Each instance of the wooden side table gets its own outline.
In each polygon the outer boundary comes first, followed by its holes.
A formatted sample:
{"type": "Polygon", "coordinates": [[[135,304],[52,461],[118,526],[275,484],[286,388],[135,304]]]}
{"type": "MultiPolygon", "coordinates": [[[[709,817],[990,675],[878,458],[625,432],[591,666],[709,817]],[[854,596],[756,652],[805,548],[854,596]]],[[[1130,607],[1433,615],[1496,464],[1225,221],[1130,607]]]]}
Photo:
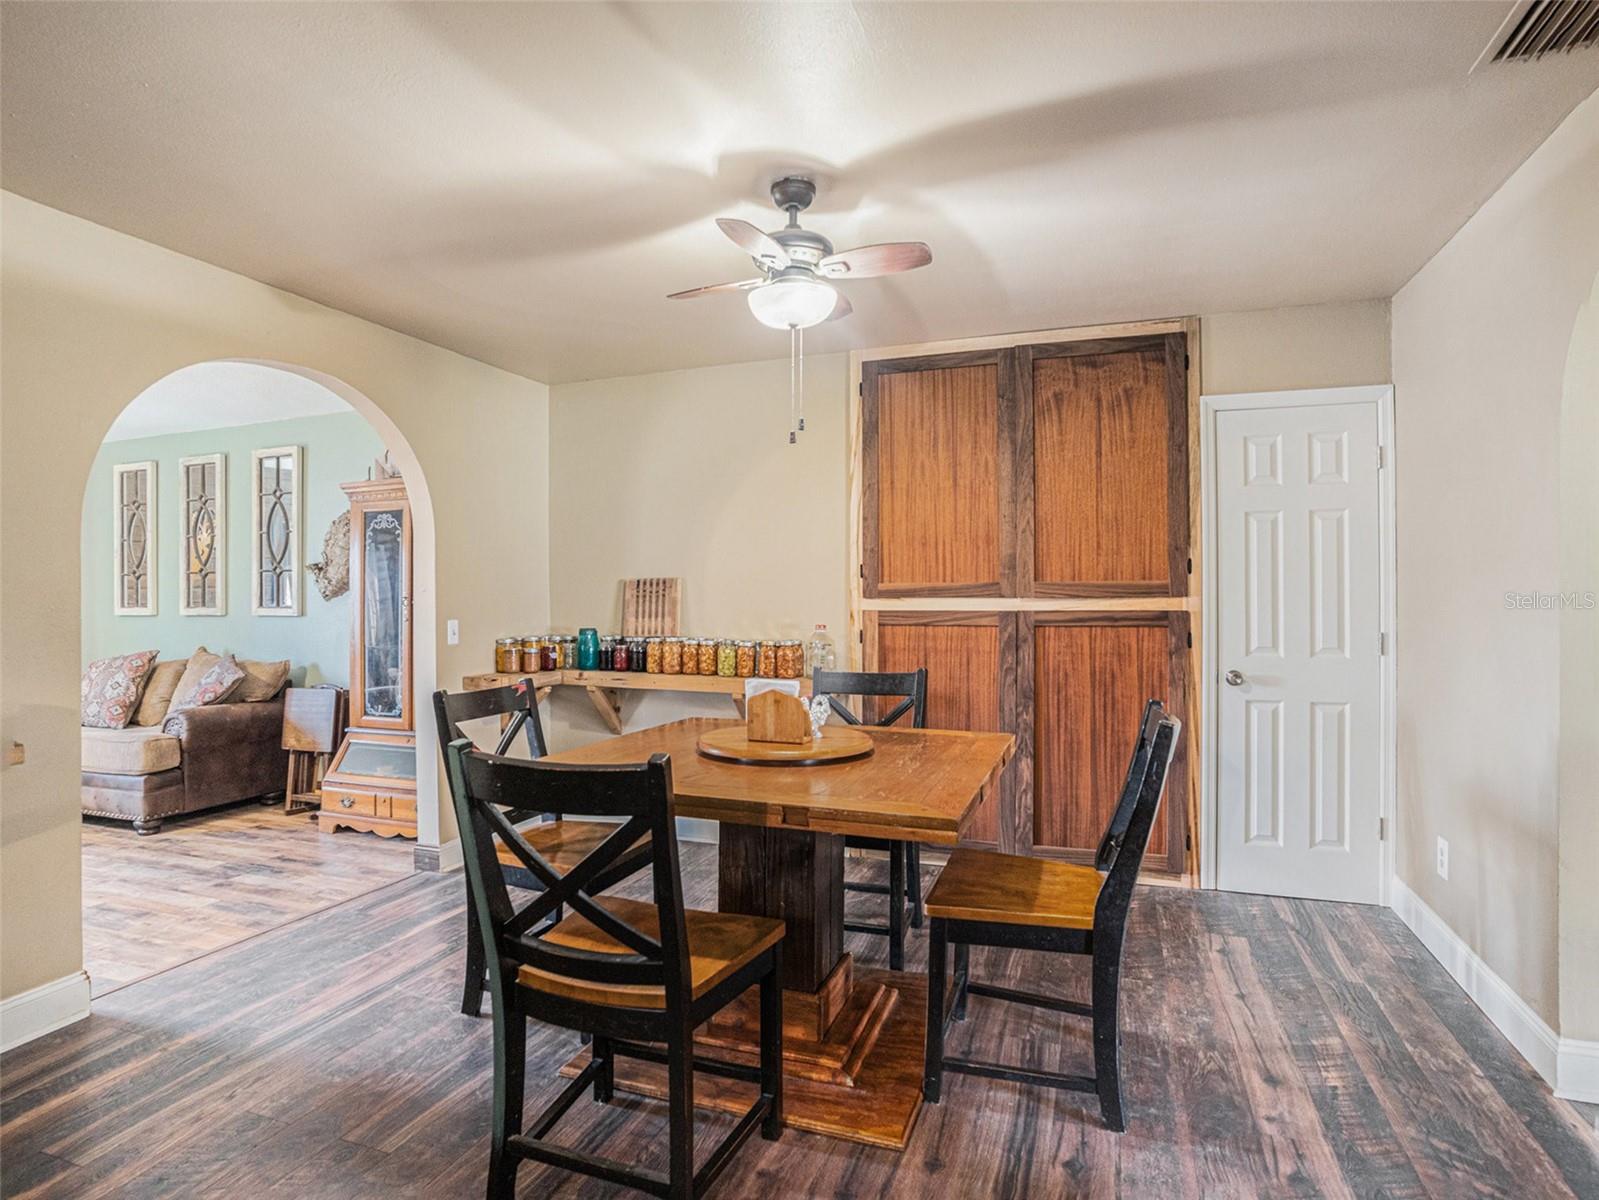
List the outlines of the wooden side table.
{"type": "Polygon", "coordinates": [[[319,811],[321,803],[321,783],[346,724],[347,692],[341,688],[326,685],[308,688],[289,688],[285,694],[284,718],[281,746],[290,752],[283,810],[287,814],[319,811]]]}

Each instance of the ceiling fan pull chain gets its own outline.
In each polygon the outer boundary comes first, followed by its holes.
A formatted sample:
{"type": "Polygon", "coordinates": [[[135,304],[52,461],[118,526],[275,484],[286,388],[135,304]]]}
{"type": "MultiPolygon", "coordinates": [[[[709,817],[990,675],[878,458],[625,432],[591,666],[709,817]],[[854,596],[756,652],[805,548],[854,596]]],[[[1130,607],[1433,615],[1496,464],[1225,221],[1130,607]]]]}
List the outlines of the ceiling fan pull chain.
{"type": "Polygon", "coordinates": [[[797,330],[798,342],[797,358],[798,362],[798,416],[797,427],[799,432],[805,432],[805,414],[804,351],[803,340],[805,331],[801,328],[797,330]]]}
{"type": "Polygon", "coordinates": [[[791,396],[791,416],[788,440],[791,445],[797,443],[796,428],[797,383],[796,376],[798,357],[798,332],[797,327],[790,326],[791,340],[791,367],[790,374],[791,396]]]}

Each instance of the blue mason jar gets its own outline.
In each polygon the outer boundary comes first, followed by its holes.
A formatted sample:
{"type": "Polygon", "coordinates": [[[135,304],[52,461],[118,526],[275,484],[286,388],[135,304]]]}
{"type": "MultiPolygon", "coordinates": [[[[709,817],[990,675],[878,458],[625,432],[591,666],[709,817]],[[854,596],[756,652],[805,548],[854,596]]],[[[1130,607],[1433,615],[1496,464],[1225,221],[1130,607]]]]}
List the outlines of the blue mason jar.
{"type": "Polygon", "coordinates": [[[580,670],[598,670],[600,665],[599,660],[600,646],[599,637],[595,628],[581,628],[578,635],[577,664],[580,670]]]}

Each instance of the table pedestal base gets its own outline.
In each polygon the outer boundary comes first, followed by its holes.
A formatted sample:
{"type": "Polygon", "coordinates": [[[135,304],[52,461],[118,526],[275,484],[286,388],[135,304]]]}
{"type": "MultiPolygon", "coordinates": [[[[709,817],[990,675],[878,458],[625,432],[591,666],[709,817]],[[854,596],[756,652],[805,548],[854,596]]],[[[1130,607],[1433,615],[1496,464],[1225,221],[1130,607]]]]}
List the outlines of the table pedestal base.
{"type": "MultiPolygon", "coordinates": [[[[785,991],[784,1109],[787,1127],[903,1151],[920,1112],[926,1024],[926,977],[877,969],[853,969],[846,955],[839,968],[853,975],[848,996],[823,1038],[805,1037],[816,1018],[818,995],[785,991]]],[[[751,1003],[748,1023],[740,1015],[747,996],[697,1032],[697,1053],[703,1058],[756,1063],[754,1009],[751,1003]]],[[[696,1106],[742,1116],[756,1096],[756,1085],[700,1073],[694,1079],[696,1106]]],[[[619,1057],[614,1071],[616,1089],[665,1100],[668,1077],[664,1066],[619,1057]]],[[[577,1074],[589,1060],[587,1047],[560,1072],[568,1078],[577,1074]]]]}

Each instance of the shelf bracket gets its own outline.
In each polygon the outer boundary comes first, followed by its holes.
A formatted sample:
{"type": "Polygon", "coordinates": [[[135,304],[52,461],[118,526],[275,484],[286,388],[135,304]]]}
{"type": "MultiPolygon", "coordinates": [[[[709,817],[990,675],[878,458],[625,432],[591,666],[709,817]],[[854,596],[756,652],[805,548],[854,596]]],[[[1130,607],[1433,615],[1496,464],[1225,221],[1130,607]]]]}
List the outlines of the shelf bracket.
{"type": "Polygon", "coordinates": [[[623,731],[621,716],[620,696],[617,691],[589,685],[584,686],[596,710],[613,734],[620,735],[623,731]]]}

